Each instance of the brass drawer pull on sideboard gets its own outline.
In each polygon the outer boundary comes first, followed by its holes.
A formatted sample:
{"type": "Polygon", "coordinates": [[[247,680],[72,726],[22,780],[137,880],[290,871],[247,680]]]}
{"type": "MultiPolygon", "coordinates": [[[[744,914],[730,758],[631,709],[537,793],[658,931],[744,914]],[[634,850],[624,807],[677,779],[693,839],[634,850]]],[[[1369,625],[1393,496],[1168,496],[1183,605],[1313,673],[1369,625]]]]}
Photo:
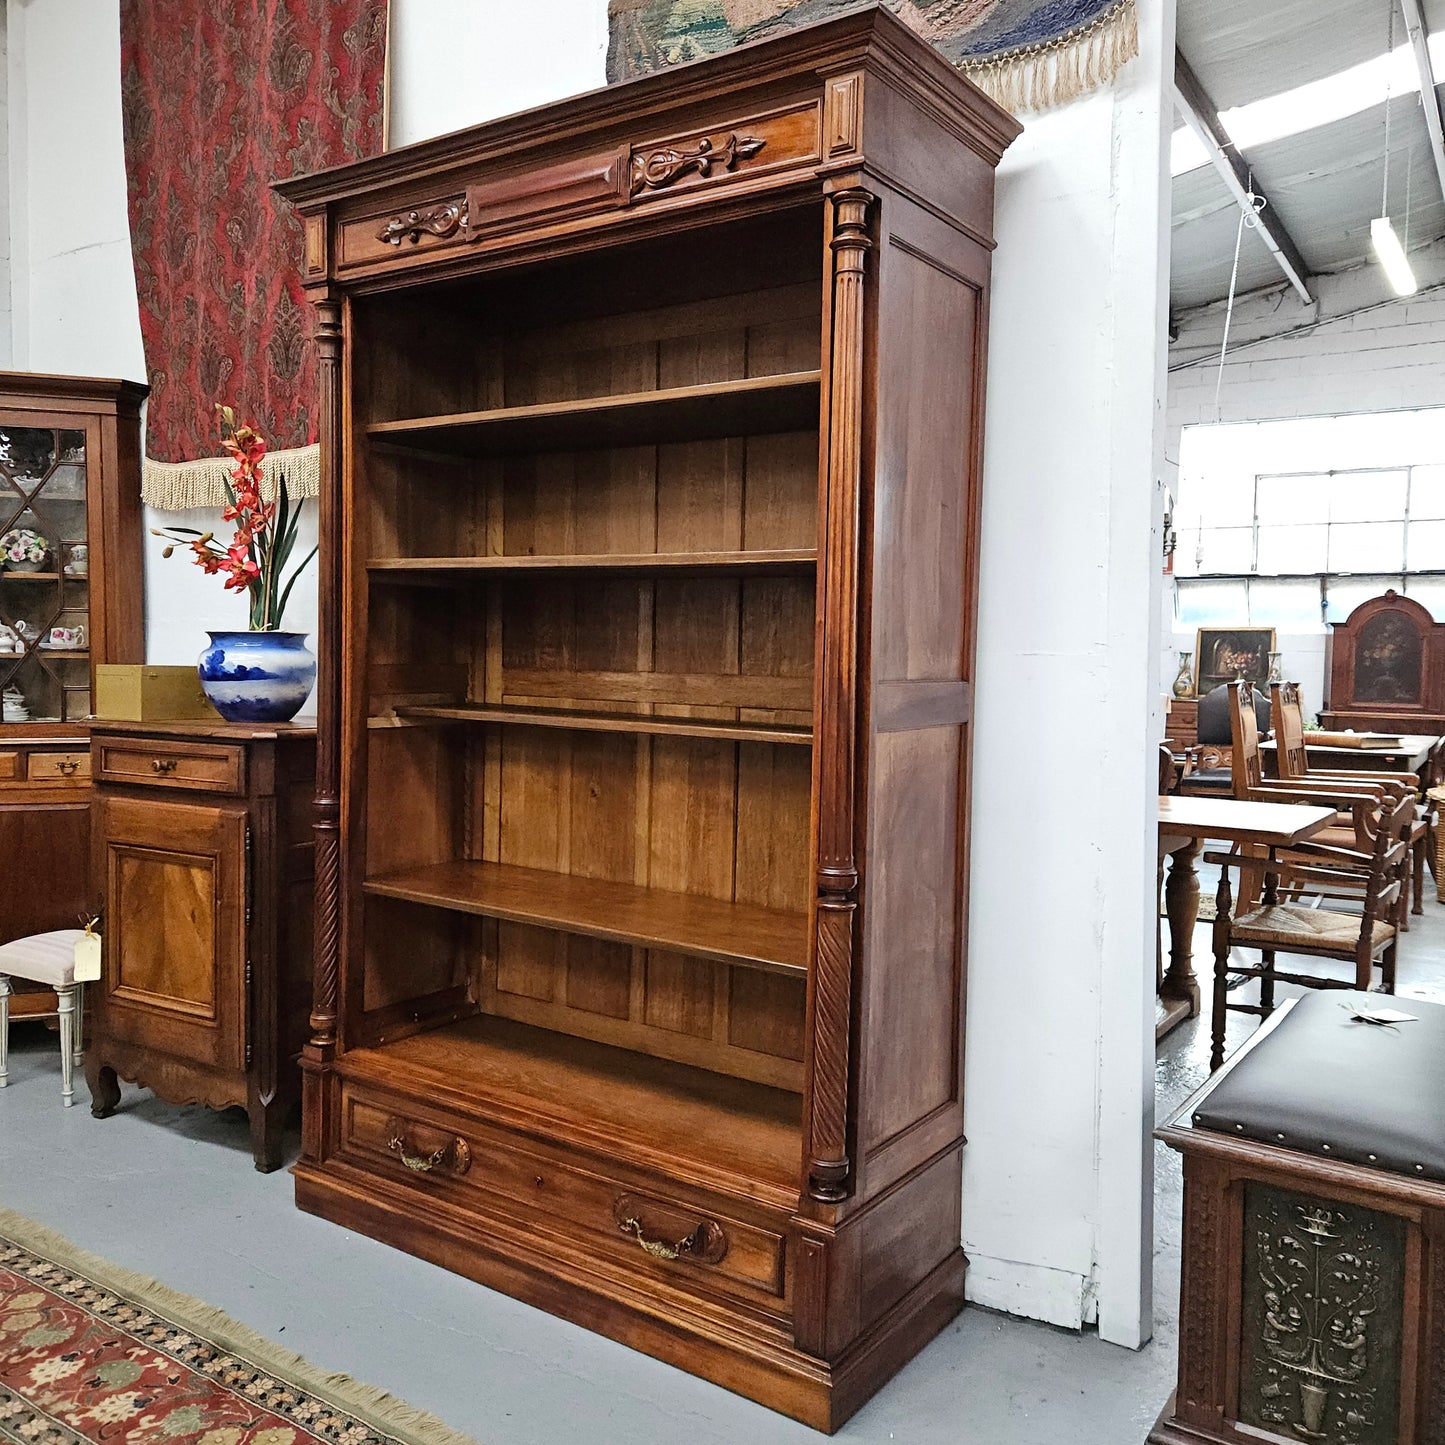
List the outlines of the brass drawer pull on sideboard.
{"type": "Polygon", "coordinates": [[[79,762],[73,759],[63,759],[57,763],[57,770],[64,776],[73,776],[79,769],[79,762]]]}
{"type": "Polygon", "coordinates": [[[177,766],[176,760],[171,758],[154,758],[151,763],[152,771],[159,775],[171,774],[177,766]]]}

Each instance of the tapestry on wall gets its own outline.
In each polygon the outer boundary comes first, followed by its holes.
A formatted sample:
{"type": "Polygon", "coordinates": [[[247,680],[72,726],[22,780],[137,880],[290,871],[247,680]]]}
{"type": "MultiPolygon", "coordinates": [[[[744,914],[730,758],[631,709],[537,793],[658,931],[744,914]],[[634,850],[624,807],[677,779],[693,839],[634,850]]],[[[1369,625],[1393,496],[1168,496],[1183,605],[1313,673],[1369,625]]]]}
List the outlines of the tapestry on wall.
{"type": "Polygon", "coordinates": [[[131,236],[149,384],[144,500],[165,510],[222,505],[229,460],[219,456],[213,405],[228,402],[270,440],[272,475],[281,467],[296,495],[316,495],[319,482],[316,362],[309,342],[312,317],[300,284],[301,227],[293,211],[269,190],[273,180],[376,154],[383,148],[387,0],[237,0],[222,6],[203,0],[121,0],[123,115],[131,236]]]}
{"type": "MultiPolygon", "coordinates": [[[[1124,63],[1138,53],[1136,0],[883,0],[888,7],[1010,111],[1038,110],[1063,103],[1112,80],[1124,63]]],[[[854,8],[858,0],[610,0],[609,81],[619,81],[685,60],[696,59],[854,8]]]]}

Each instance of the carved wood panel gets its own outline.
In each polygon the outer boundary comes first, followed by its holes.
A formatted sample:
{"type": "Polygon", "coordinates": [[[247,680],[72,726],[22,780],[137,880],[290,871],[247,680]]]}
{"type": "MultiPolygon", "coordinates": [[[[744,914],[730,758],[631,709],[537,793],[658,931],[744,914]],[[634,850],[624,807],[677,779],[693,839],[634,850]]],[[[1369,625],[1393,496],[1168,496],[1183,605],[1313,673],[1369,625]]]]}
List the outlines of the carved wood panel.
{"type": "Polygon", "coordinates": [[[1400,1373],[1406,1225],[1397,1217],[1286,1192],[1253,1182],[1245,1190],[1243,1308],[1238,1419],[1278,1435],[1330,1445],[1396,1445],[1400,1440],[1400,1373]]]}

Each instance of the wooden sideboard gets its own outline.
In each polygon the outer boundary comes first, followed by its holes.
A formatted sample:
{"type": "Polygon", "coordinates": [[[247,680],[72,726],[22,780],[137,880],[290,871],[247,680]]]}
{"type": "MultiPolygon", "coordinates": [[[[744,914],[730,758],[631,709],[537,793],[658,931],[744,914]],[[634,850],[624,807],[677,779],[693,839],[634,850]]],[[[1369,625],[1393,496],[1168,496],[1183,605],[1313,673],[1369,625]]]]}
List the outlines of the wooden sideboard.
{"type": "MultiPolygon", "coordinates": [[[[88,727],[94,664],[139,661],[143,654],[142,600],[140,584],[139,409],[147,388],[123,381],[0,372],[0,535],[18,528],[38,533],[50,544],[46,561],[28,570],[0,566],[0,689],[10,694],[0,720],[0,941],[73,926],[100,907],[90,868],[90,761],[88,727]],[[84,629],[83,646],[54,647],[53,628],[84,629]]],[[[18,983],[10,1011],[15,1020],[56,1011],[55,992],[18,983]]]]}
{"type": "Polygon", "coordinates": [[[313,871],[314,729],[296,726],[263,727],[201,722],[140,724],[93,722],[90,762],[95,788],[93,839],[95,876],[104,894],[103,978],[93,989],[86,1069],[95,1117],[108,1117],[121,1099],[118,1078],[138,1082],[169,1102],[247,1108],[256,1168],[267,1172],[281,1165],[285,1117],[299,1100],[298,1054],[305,1037],[309,990],[313,871]]]}
{"type": "Polygon", "coordinates": [[[315,1031],[306,1051],[300,1206],[455,1269],[829,1430],[837,1427],[962,1307],[963,985],[981,442],[994,167],[1018,125],[884,8],[872,7],[675,69],[280,186],[305,228],[301,278],[318,304],[323,472],[315,1031]]]}

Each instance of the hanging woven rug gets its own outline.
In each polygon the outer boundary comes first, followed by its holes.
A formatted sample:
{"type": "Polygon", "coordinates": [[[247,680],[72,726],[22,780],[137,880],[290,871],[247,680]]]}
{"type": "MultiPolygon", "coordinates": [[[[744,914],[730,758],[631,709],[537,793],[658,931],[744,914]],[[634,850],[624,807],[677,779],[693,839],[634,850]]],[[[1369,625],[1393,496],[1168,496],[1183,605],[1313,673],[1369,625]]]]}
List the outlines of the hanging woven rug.
{"type": "MultiPolygon", "coordinates": [[[[888,7],[1011,112],[1035,111],[1058,105],[1111,81],[1138,49],[1136,0],[884,0],[888,7]]],[[[609,79],[616,81],[712,54],[856,8],[856,0],[610,0],[609,79]]]]}
{"type": "Polygon", "coordinates": [[[0,1210],[0,1441],[8,1445],[324,1445],[476,1445],[436,1420],[377,1390],[312,1365],[208,1306],[102,1261],[19,1215],[0,1210]]]}

